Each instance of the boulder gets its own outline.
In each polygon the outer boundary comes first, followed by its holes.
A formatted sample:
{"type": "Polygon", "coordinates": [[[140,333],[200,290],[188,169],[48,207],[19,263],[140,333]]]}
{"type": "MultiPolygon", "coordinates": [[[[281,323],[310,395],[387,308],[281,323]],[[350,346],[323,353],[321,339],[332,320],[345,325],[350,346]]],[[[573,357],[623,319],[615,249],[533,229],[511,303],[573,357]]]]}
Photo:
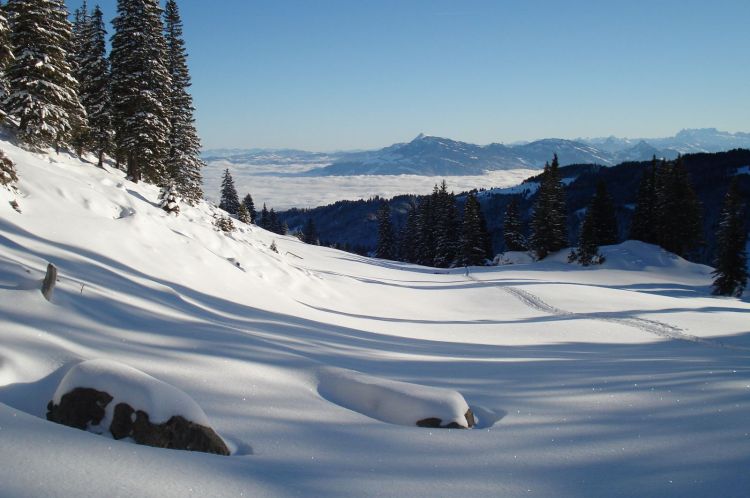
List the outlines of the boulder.
{"type": "MultiPolygon", "coordinates": [[[[467,427],[461,425],[456,422],[452,422],[443,426],[441,418],[430,417],[432,418],[427,418],[417,421],[416,424],[419,427],[430,428],[453,429],[466,429],[467,427]]],[[[470,408],[466,413],[465,416],[468,428],[474,427],[475,423],[475,418],[470,408]]]]}

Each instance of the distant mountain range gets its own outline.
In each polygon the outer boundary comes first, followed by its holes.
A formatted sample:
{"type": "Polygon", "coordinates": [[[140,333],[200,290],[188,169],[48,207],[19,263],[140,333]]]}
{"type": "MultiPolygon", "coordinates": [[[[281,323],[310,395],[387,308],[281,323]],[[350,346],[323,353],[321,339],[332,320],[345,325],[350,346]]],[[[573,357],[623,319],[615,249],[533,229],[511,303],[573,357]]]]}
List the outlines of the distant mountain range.
{"type": "Polygon", "coordinates": [[[707,128],[682,130],[673,137],[652,139],[632,139],[612,137],[569,140],[563,139],[546,139],[525,143],[507,145],[495,143],[482,146],[444,138],[420,135],[410,142],[397,144],[375,151],[320,153],[292,150],[271,150],[263,149],[206,151],[204,157],[209,162],[222,160],[234,164],[273,165],[310,164],[309,170],[293,175],[316,176],[394,175],[407,174],[429,176],[453,176],[478,175],[488,171],[516,169],[539,169],[557,153],[562,165],[579,164],[594,164],[609,166],[631,161],[644,161],[653,157],[673,159],[679,154],[701,152],[718,152],[739,148],[750,148],[750,133],[731,133],[707,128]]]}

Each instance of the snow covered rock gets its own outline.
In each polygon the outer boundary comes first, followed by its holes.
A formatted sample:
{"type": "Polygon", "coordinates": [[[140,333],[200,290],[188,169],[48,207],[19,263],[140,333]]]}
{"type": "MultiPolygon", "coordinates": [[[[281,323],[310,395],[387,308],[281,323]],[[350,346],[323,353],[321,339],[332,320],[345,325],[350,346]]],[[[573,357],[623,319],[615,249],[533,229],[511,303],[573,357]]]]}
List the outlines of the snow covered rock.
{"type": "Polygon", "coordinates": [[[437,428],[471,428],[476,424],[470,408],[461,394],[452,390],[383,379],[348,370],[336,368],[323,368],[319,373],[319,384],[318,389],[321,395],[330,401],[376,419],[395,424],[401,425],[437,428]]]}
{"type": "Polygon", "coordinates": [[[180,390],[131,367],[108,360],[89,360],[76,365],[65,375],[48,405],[47,420],[100,434],[108,431],[115,439],[132,438],[136,443],[158,447],[230,455],[225,443],[210,426],[203,410],[186,394],[180,390]]]}

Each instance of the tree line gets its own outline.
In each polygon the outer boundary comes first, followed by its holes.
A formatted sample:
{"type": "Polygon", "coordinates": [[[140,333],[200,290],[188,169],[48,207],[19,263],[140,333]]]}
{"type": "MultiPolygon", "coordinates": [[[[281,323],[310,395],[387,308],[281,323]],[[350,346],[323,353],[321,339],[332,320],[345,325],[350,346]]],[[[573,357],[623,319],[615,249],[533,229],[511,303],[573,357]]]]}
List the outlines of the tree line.
{"type": "Polygon", "coordinates": [[[89,152],[96,155],[98,167],[103,167],[105,154],[113,157],[117,167],[124,169],[132,181],[144,180],[167,188],[192,204],[202,199],[200,141],[195,126],[193,101],[188,89],[191,84],[181,18],[176,0],[167,0],[163,10],[157,0],[117,0],[117,16],[112,20],[111,52],[107,53],[107,33],[102,10],[97,6],[90,10],[86,2],[75,12],[71,23],[64,0],[9,0],[0,10],[0,100],[1,116],[6,124],[17,128],[17,136],[23,145],[36,149],[50,147],[74,150],[80,157],[89,152]]]}

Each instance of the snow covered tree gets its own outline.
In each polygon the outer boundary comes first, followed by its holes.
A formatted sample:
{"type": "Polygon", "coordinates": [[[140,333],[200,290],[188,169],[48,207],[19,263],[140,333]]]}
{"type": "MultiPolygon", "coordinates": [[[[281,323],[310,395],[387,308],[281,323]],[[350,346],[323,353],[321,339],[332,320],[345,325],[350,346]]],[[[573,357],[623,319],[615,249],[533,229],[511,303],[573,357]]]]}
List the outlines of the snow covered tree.
{"type": "Polygon", "coordinates": [[[535,252],[538,259],[543,259],[551,253],[558,251],[566,247],[568,243],[567,236],[567,212],[564,188],[559,176],[559,163],[556,153],[551,164],[546,164],[537,196],[531,222],[532,233],[529,247],[535,252]]]}
{"type": "Polygon", "coordinates": [[[391,217],[390,206],[387,201],[383,201],[377,212],[378,236],[375,257],[382,259],[394,259],[396,255],[396,250],[395,237],[391,217]]]}
{"type": "MultiPolygon", "coordinates": [[[[7,97],[9,90],[9,85],[6,72],[8,66],[14,58],[11,43],[11,33],[9,24],[5,13],[5,9],[0,8],[0,103],[7,97]]],[[[0,105],[0,121],[5,118],[5,113],[0,105]]]]}
{"type": "Polygon", "coordinates": [[[12,160],[6,156],[4,152],[0,149],[0,186],[9,186],[18,181],[18,178],[15,170],[15,166],[12,160]]]}
{"type": "Polygon", "coordinates": [[[250,223],[256,224],[257,214],[252,197],[249,193],[243,198],[242,202],[246,208],[249,215],[250,223]]]}
{"type": "Polygon", "coordinates": [[[527,250],[527,242],[523,233],[517,197],[513,197],[506,208],[503,224],[503,234],[506,251],[523,251],[527,250]]]}
{"type": "Polygon", "coordinates": [[[631,224],[629,238],[633,240],[639,240],[647,243],[654,244],[658,243],[657,229],[658,225],[658,221],[656,193],[656,183],[657,159],[653,156],[651,168],[644,172],[641,180],[637,197],[636,205],[631,224]]]}
{"type": "Polygon", "coordinates": [[[73,76],[68,50],[71,45],[71,25],[67,18],[67,10],[62,0],[10,0],[7,6],[11,28],[11,45],[16,56],[8,66],[6,71],[9,87],[9,93],[4,102],[5,112],[19,119],[20,139],[29,145],[36,147],[54,146],[58,151],[61,147],[70,145],[72,137],[84,126],[85,112],[78,99],[77,82],[73,76]]]}
{"type": "Polygon", "coordinates": [[[465,203],[462,227],[461,248],[461,263],[470,266],[482,265],[491,256],[488,252],[488,242],[489,235],[481,211],[481,207],[478,200],[474,194],[469,194],[465,203]]]}
{"type": "Polygon", "coordinates": [[[171,78],[169,105],[170,130],[169,139],[169,152],[166,165],[169,175],[175,182],[180,193],[189,203],[195,203],[203,197],[201,168],[205,165],[200,156],[201,145],[195,125],[193,101],[188,89],[192,85],[187,62],[187,55],[183,35],[183,26],[175,0],[167,0],[164,14],[167,55],[167,68],[171,78]]]}
{"type": "Polygon", "coordinates": [[[170,115],[169,111],[171,80],[167,66],[167,53],[160,8],[158,0],[118,0],[116,17],[112,22],[114,30],[110,59],[111,67],[111,86],[113,110],[113,123],[116,134],[116,154],[126,159],[129,179],[136,182],[142,179],[155,184],[163,184],[170,180],[165,164],[169,151],[170,115]]]}
{"type": "Polygon", "coordinates": [[[179,202],[178,203],[179,198],[177,190],[174,185],[170,185],[162,188],[160,195],[160,208],[170,214],[178,215],[180,211],[179,202]]]}
{"type": "Polygon", "coordinates": [[[306,222],[303,228],[302,233],[302,241],[308,244],[315,245],[320,245],[319,236],[318,232],[312,217],[309,217],[306,222]]]}
{"type": "Polygon", "coordinates": [[[713,293],[719,295],[741,297],[746,287],[748,275],[746,245],[748,236],[745,224],[745,214],[741,196],[739,192],[738,183],[735,176],[725,197],[716,236],[717,246],[717,255],[714,264],[716,268],[714,272],[713,293]]]}
{"type": "Polygon", "coordinates": [[[219,215],[221,216],[215,216],[214,225],[217,229],[225,233],[229,233],[233,232],[236,228],[230,216],[219,215]]]}
{"type": "Polygon", "coordinates": [[[657,171],[656,178],[656,210],[658,218],[657,227],[658,244],[663,248],[680,256],[686,256],[702,242],[702,225],[701,208],[697,196],[690,183],[682,158],[678,158],[674,163],[663,163],[657,171]]]}
{"type": "Polygon", "coordinates": [[[225,169],[221,187],[221,194],[219,208],[222,209],[231,214],[237,214],[240,206],[239,198],[231,175],[229,169],[225,169]]]}
{"type": "Polygon", "coordinates": [[[250,224],[251,222],[250,215],[244,203],[240,203],[237,214],[237,219],[241,222],[246,224],[250,224]]]}
{"type": "Polygon", "coordinates": [[[91,16],[87,16],[85,22],[80,28],[80,40],[78,44],[81,53],[78,58],[78,75],[80,87],[79,93],[81,102],[85,108],[88,120],[88,125],[86,141],[87,146],[96,153],[98,160],[97,166],[103,168],[104,154],[110,149],[114,133],[112,129],[112,113],[110,87],[110,77],[109,62],[106,55],[106,31],[101,9],[97,5],[91,16]]]}

